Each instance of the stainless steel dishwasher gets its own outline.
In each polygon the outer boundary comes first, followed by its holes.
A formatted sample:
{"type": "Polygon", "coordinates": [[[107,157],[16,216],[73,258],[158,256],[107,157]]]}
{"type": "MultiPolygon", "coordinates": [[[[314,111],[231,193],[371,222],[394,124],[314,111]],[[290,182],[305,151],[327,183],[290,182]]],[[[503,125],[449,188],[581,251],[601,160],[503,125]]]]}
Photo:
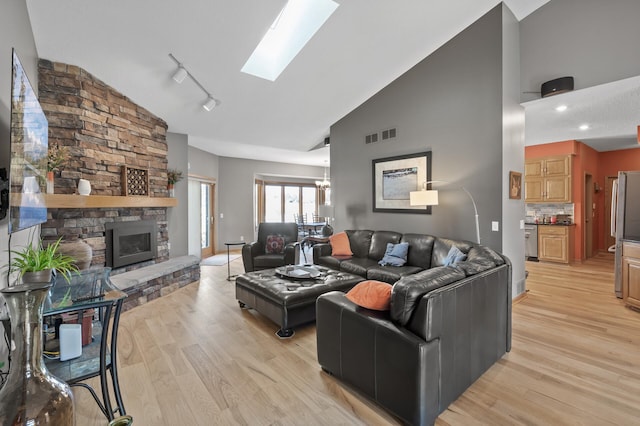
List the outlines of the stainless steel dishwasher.
{"type": "Polygon", "coordinates": [[[525,224],[525,256],[527,260],[537,260],[538,256],[538,235],[537,237],[538,230],[537,225],[533,224],[525,224]]]}

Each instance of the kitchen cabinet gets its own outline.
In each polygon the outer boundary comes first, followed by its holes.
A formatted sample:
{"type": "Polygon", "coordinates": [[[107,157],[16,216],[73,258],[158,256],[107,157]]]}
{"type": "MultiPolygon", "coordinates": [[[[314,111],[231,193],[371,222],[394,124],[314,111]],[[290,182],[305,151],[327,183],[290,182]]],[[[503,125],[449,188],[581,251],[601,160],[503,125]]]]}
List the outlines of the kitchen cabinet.
{"type": "Polygon", "coordinates": [[[622,285],[623,301],[628,305],[640,309],[640,243],[624,241],[622,247],[622,285]]]}
{"type": "Polygon", "coordinates": [[[571,193],[571,155],[564,155],[562,156],[557,156],[529,159],[525,161],[525,176],[524,191],[526,203],[564,203],[571,202],[572,198],[571,193]]]}
{"type": "Polygon", "coordinates": [[[538,259],[541,261],[548,261],[568,264],[572,257],[574,226],[552,225],[538,225],[538,259]]]}

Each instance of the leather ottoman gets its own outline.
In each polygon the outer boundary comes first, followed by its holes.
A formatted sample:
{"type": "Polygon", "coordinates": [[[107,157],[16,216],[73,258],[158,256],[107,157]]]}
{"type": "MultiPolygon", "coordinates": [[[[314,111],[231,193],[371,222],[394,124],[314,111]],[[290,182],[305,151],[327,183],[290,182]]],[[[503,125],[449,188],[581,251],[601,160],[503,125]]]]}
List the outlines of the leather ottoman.
{"type": "Polygon", "coordinates": [[[315,268],[321,273],[319,277],[311,279],[297,280],[277,275],[275,269],[271,269],[247,273],[236,278],[236,298],[241,308],[249,307],[254,309],[280,326],[276,334],[282,338],[290,337],[294,334],[293,327],[316,320],[316,299],[323,294],[334,290],[346,292],[358,283],[364,280],[362,277],[316,265],[315,268]]]}

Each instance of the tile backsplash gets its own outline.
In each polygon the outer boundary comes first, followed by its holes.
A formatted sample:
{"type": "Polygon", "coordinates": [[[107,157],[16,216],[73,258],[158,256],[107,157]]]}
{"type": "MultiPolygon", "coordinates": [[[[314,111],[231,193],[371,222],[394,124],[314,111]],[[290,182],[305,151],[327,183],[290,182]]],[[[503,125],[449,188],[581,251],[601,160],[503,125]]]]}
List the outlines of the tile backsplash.
{"type": "Polygon", "coordinates": [[[526,204],[526,223],[534,223],[536,218],[537,217],[541,223],[544,216],[565,215],[573,222],[574,216],[574,203],[550,204],[537,204],[526,204]]]}

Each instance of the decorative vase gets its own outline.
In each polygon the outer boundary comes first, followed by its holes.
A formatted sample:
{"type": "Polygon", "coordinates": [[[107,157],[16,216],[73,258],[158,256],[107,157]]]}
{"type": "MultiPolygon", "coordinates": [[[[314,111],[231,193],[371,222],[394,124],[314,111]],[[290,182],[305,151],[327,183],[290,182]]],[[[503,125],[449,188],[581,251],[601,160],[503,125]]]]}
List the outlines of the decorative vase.
{"type": "Polygon", "coordinates": [[[91,246],[81,239],[73,241],[65,241],[61,242],[58,248],[58,252],[71,257],[75,260],[75,264],[79,270],[89,269],[92,259],[92,250],[91,246]]]}
{"type": "Polygon", "coordinates": [[[91,192],[91,186],[89,181],[85,179],[79,179],[78,186],[78,192],[80,195],[84,195],[86,196],[90,194],[91,192]]]}
{"type": "Polygon", "coordinates": [[[54,172],[52,171],[48,171],[46,177],[46,193],[49,194],[53,194],[54,192],[54,172]]]}
{"type": "Polygon", "coordinates": [[[175,195],[175,191],[174,184],[170,183],[167,186],[169,197],[174,197],[175,195]]]}
{"type": "Polygon", "coordinates": [[[51,283],[35,283],[18,285],[0,290],[7,303],[11,324],[11,362],[6,383],[0,390],[0,425],[75,425],[73,394],[69,386],[64,382],[49,373],[42,358],[42,325],[43,303],[51,283]]]}

